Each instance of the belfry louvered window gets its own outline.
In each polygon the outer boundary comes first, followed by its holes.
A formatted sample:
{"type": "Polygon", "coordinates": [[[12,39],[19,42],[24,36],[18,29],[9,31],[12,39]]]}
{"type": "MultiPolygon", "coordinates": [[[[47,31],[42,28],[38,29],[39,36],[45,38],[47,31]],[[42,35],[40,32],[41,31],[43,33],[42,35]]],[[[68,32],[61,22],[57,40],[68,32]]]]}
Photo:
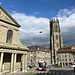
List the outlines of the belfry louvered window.
{"type": "Polygon", "coordinates": [[[11,45],[12,41],[13,31],[12,30],[8,30],[7,32],[7,36],[6,43],[10,43],[11,45]]]}

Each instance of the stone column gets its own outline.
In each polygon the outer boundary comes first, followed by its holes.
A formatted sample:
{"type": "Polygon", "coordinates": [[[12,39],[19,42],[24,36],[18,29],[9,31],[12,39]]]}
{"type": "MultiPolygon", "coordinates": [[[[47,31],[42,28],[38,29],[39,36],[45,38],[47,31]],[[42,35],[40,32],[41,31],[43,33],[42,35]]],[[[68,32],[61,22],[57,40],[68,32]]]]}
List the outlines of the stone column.
{"type": "Polygon", "coordinates": [[[68,67],[70,67],[69,63],[68,62],[68,67]]]}
{"type": "Polygon", "coordinates": [[[16,70],[16,62],[17,54],[15,54],[14,57],[14,73],[16,70]]]}
{"type": "Polygon", "coordinates": [[[25,71],[27,71],[27,65],[26,67],[27,63],[27,54],[25,54],[25,71]]]}
{"type": "Polygon", "coordinates": [[[66,63],[64,63],[65,65],[66,68],[66,63]]]}
{"type": "Polygon", "coordinates": [[[12,54],[11,57],[11,73],[13,71],[14,65],[14,54],[12,54]]]}
{"type": "Polygon", "coordinates": [[[2,68],[3,58],[4,53],[1,53],[0,58],[0,72],[2,72],[2,68]]]}
{"type": "Polygon", "coordinates": [[[62,66],[63,68],[63,64],[62,62],[62,66]]]}
{"type": "Polygon", "coordinates": [[[22,55],[22,70],[24,73],[25,69],[25,62],[26,58],[25,60],[25,55],[22,55]]]}

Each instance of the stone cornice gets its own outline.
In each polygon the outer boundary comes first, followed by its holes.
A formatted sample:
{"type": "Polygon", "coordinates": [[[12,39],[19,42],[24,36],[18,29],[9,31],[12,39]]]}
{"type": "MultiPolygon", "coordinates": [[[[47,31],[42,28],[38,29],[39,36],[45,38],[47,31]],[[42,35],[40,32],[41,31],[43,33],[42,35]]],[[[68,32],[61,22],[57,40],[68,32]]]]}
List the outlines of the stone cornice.
{"type": "Polygon", "coordinates": [[[7,49],[11,50],[9,49],[13,50],[24,51],[29,51],[26,49],[18,47],[14,47],[4,46],[0,45],[0,49],[7,49]]]}
{"type": "MultiPolygon", "coordinates": [[[[9,27],[4,25],[0,25],[1,26],[5,28],[9,28],[10,29],[9,27]]],[[[19,29],[14,28],[10,28],[16,31],[19,31],[19,29]]]]}
{"type": "Polygon", "coordinates": [[[0,19],[0,21],[1,21],[8,24],[18,27],[20,26],[18,26],[13,24],[6,21],[0,19]]]}

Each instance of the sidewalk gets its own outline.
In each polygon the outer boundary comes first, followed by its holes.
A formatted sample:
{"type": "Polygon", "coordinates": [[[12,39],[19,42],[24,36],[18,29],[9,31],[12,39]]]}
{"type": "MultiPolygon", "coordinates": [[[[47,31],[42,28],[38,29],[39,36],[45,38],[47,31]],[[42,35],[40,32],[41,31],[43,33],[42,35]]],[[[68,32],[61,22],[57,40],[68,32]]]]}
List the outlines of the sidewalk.
{"type": "Polygon", "coordinates": [[[36,70],[38,68],[36,67],[29,69],[28,72],[31,72],[36,70]]]}
{"type": "Polygon", "coordinates": [[[7,72],[0,74],[1,75],[24,75],[28,73],[32,73],[31,72],[36,70],[37,67],[33,67],[35,68],[28,69],[27,72],[17,71],[16,73],[12,72],[14,73],[7,72]]]}

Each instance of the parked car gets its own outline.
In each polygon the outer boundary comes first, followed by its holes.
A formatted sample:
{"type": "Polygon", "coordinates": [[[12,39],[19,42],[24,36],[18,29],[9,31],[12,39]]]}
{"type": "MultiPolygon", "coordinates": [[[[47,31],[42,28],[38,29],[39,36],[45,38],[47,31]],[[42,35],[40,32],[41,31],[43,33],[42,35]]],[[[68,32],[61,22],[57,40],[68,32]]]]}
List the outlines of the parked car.
{"type": "Polygon", "coordinates": [[[53,65],[47,65],[47,68],[53,68],[55,66],[53,65]]]}
{"type": "Polygon", "coordinates": [[[29,66],[30,70],[33,66],[31,65],[27,65],[28,68],[29,66]]]}
{"type": "Polygon", "coordinates": [[[73,64],[70,66],[71,68],[75,67],[75,64],[73,64]]]}

